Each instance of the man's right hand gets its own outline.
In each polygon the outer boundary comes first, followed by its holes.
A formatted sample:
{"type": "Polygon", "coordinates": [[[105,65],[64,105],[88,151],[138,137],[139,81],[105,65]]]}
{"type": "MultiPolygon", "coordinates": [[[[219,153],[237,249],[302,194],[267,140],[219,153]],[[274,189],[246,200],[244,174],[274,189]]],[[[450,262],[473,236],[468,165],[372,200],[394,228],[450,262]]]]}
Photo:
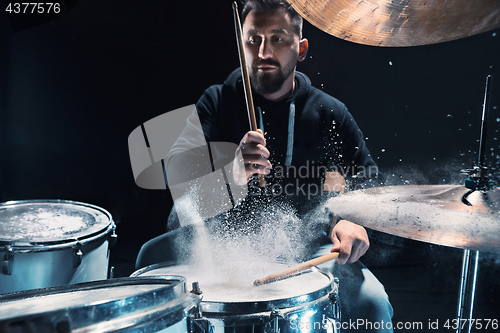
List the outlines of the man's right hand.
{"type": "Polygon", "coordinates": [[[272,166],[268,159],[270,154],[266,147],[266,141],[261,130],[257,128],[257,131],[251,131],[247,132],[240,142],[240,143],[235,153],[236,156],[241,153],[243,159],[243,163],[239,163],[236,160],[233,164],[233,173],[236,184],[241,185],[247,184],[253,174],[269,174],[272,166]]]}
{"type": "Polygon", "coordinates": [[[359,258],[365,254],[370,245],[369,239],[365,228],[361,226],[345,220],[341,220],[337,222],[336,216],[333,221],[333,227],[330,233],[330,237],[333,243],[333,247],[330,252],[339,252],[340,254],[337,260],[342,265],[347,262],[352,263],[356,262],[359,258]]]}

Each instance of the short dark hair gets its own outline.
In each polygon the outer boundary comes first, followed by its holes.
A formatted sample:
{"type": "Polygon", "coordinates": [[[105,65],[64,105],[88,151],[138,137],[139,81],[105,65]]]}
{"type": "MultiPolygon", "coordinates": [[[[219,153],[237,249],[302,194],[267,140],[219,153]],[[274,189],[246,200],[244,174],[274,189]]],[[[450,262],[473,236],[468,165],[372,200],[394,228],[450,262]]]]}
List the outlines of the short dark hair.
{"type": "Polygon", "coordinates": [[[294,9],[289,3],[283,0],[244,0],[244,6],[242,10],[242,24],[244,23],[247,16],[251,10],[260,11],[269,11],[277,9],[284,9],[290,16],[291,21],[296,31],[299,38],[302,38],[302,31],[303,19],[294,9]]]}

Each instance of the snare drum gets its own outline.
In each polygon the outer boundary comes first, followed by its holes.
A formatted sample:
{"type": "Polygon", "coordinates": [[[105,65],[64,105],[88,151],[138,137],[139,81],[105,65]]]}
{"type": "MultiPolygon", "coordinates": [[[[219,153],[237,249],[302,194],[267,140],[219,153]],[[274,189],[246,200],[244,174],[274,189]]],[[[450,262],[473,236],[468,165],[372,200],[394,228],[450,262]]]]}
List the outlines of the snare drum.
{"type": "Polygon", "coordinates": [[[97,206],[73,201],[53,200],[33,200],[29,201],[13,201],[0,204],[0,259],[2,263],[0,274],[0,294],[16,291],[74,283],[106,279],[108,274],[110,240],[115,241],[115,225],[109,212],[97,206]]]}
{"type": "Polygon", "coordinates": [[[266,332],[270,333],[305,332],[339,332],[340,314],[340,307],[338,299],[338,280],[326,271],[315,267],[290,278],[259,286],[254,286],[253,281],[286,268],[288,265],[274,263],[246,262],[235,269],[234,266],[216,270],[184,265],[174,265],[167,263],[151,265],[134,272],[131,276],[159,276],[172,274],[185,276],[188,285],[194,281],[198,282],[202,293],[202,300],[200,304],[198,315],[191,320],[191,332],[197,333],[204,332],[266,332]]]}
{"type": "Polygon", "coordinates": [[[12,333],[25,332],[123,332],[135,332],[148,333],[152,332],[173,333],[183,333],[188,332],[188,318],[190,314],[199,305],[199,296],[187,293],[183,276],[162,277],[120,278],[30,290],[0,295],[0,332],[12,333]]]}

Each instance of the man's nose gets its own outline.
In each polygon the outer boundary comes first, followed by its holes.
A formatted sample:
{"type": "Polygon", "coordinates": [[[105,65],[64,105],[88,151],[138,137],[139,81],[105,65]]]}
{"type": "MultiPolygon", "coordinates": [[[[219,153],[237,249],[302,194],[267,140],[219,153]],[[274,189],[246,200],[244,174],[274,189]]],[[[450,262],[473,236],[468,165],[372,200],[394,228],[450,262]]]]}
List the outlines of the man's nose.
{"type": "Polygon", "coordinates": [[[264,59],[271,58],[273,54],[273,52],[272,47],[270,43],[267,39],[263,39],[259,47],[259,53],[258,55],[260,59],[264,59]]]}

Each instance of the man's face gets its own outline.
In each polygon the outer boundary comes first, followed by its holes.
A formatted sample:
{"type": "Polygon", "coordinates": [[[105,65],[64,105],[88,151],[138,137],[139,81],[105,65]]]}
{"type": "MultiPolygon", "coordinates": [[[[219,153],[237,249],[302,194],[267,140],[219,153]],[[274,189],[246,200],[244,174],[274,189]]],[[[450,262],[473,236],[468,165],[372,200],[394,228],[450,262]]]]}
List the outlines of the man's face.
{"type": "Polygon", "coordinates": [[[295,29],[292,24],[289,16],[284,9],[277,9],[272,11],[258,11],[252,10],[247,16],[243,25],[243,36],[250,77],[254,90],[261,95],[273,94],[281,89],[284,83],[294,72],[299,56],[299,38],[295,29]]]}

